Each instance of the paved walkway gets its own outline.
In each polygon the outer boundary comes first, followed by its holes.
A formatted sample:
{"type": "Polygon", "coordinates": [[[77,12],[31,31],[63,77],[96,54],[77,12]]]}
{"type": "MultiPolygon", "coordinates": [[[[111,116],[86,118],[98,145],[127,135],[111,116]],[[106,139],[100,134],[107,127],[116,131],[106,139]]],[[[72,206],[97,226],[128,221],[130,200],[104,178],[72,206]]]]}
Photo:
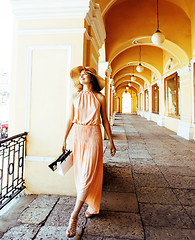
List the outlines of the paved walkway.
{"type": "MultiPolygon", "coordinates": [[[[194,228],[195,216],[195,143],[178,137],[175,133],[163,127],[159,127],[153,122],[136,115],[116,115],[113,130],[113,134],[117,151],[116,155],[112,158],[109,153],[109,147],[105,140],[104,167],[104,180],[100,214],[90,219],[86,219],[84,215],[86,207],[81,212],[78,225],[78,235],[73,239],[94,240],[103,240],[126,239],[139,240],[143,239],[150,240],[180,240],[195,239],[195,232],[194,228]]],[[[68,223],[69,217],[74,205],[75,197],[40,195],[22,196],[16,205],[11,210],[0,218],[0,238],[5,240],[12,239],[17,240],[28,239],[66,239],[65,231],[68,223]]]]}

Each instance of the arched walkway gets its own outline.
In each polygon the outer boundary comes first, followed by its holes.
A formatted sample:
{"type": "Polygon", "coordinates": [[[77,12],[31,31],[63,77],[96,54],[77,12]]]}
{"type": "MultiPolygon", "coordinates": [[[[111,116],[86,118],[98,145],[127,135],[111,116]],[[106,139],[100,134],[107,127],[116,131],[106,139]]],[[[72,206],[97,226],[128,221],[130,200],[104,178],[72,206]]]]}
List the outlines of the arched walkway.
{"type": "MultiPolygon", "coordinates": [[[[193,239],[194,208],[195,170],[194,166],[195,152],[195,143],[179,137],[173,132],[163,127],[159,127],[156,123],[147,120],[136,115],[122,115],[116,115],[112,130],[117,152],[113,158],[110,156],[108,142],[104,140],[104,180],[100,214],[90,219],[84,218],[84,208],[80,215],[78,227],[78,234],[75,239],[88,239],[92,240],[101,239],[139,239],[154,240],[193,239]]],[[[70,214],[74,206],[75,198],[67,196],[45,195],[32,195],[21,197],[19,203],[7,214],[0,219],[0,235],[1,239],[22,239],[21,236],[26,239],[65,239],[65,233],[70,214]]]]}

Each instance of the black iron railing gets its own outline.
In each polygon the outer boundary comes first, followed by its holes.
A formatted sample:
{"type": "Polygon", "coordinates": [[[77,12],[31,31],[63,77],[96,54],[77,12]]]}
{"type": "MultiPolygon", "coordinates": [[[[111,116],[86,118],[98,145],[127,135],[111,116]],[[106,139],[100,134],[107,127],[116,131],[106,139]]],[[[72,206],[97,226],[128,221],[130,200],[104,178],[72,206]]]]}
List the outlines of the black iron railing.
{"type": "Polygon", "coordinates": [[[20,134],[14,136],[0,141],[0,209],[1,209],[25,188],[24,183],[24,164],[25,148],[25,144],[27,132],[20,134]]]}

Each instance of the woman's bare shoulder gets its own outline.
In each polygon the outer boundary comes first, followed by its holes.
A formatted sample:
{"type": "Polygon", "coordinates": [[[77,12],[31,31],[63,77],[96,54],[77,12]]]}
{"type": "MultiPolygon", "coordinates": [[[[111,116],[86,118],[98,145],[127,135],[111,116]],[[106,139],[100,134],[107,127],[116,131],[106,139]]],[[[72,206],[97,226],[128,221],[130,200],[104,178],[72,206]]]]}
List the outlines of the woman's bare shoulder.
{"type": "Polygon", "coordinates": [[[100,102],[101,103],[103,103],[105,100],[105,96],[101,93],[95,93],[95,94],[97,98],[100,102]]]}
{"type": "Polygon", "coordinates": [[[72,95],[71,100],[74,101],[79,94],[79,92],[74,93],[72,95]]]}

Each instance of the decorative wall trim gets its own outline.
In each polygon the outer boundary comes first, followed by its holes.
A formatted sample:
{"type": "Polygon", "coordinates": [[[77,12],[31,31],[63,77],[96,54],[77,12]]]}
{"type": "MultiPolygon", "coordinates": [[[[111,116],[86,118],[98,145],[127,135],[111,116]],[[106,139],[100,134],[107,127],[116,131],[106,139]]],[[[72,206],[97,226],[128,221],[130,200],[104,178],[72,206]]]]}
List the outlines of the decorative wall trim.
{"type": "Polygon", "coordinates": [[[37,29],[17,30],[16,32],[17,34],[26,35],[35,35],[52,34],[83,34],[87,31],[86,30],[85,28],[66,28],[62,29],[37,29]]]}
{"type": "Polygon", "coordinates": [[[84,18],[89,9],[89,0],[36,0],[10,0],[13,8],[13,12],[16,17],[22,19],[39,19],[64,18],[84,18]]]}
{"type": "MultiPolygon", "coordinates": [[[[71,80],[69,75],[70,69],[71,71],[72,59],[72,46],[70,45],[32,45],[34,46],[29,46],[27,52],[27,62],[26,81],[26,91],[25,89],[26,94],[25,99],[26,99],[25,110],[25,131],[28,132],[30,131],[30,123],[31,115],[30,117],[31,107],[31,85],[32,67],[32,54],[34,50],[67,50],[68,54],[68,64],[67,69],[68,69],[66,78],[67,78],[66,98],[67,102],[68,102],[71,96],[71,80]]],[[[71,106],[67,105],[66,117],[68,117],[70,112],[70,107],[71,106]]]]}
{"type": "Polygon", "coordinates": [[[26,156],[25,159],[25,161],[39,162],[46,163],[50,163],[55,160],[55,157],[50,157],[36,156],[26,156]]]}

